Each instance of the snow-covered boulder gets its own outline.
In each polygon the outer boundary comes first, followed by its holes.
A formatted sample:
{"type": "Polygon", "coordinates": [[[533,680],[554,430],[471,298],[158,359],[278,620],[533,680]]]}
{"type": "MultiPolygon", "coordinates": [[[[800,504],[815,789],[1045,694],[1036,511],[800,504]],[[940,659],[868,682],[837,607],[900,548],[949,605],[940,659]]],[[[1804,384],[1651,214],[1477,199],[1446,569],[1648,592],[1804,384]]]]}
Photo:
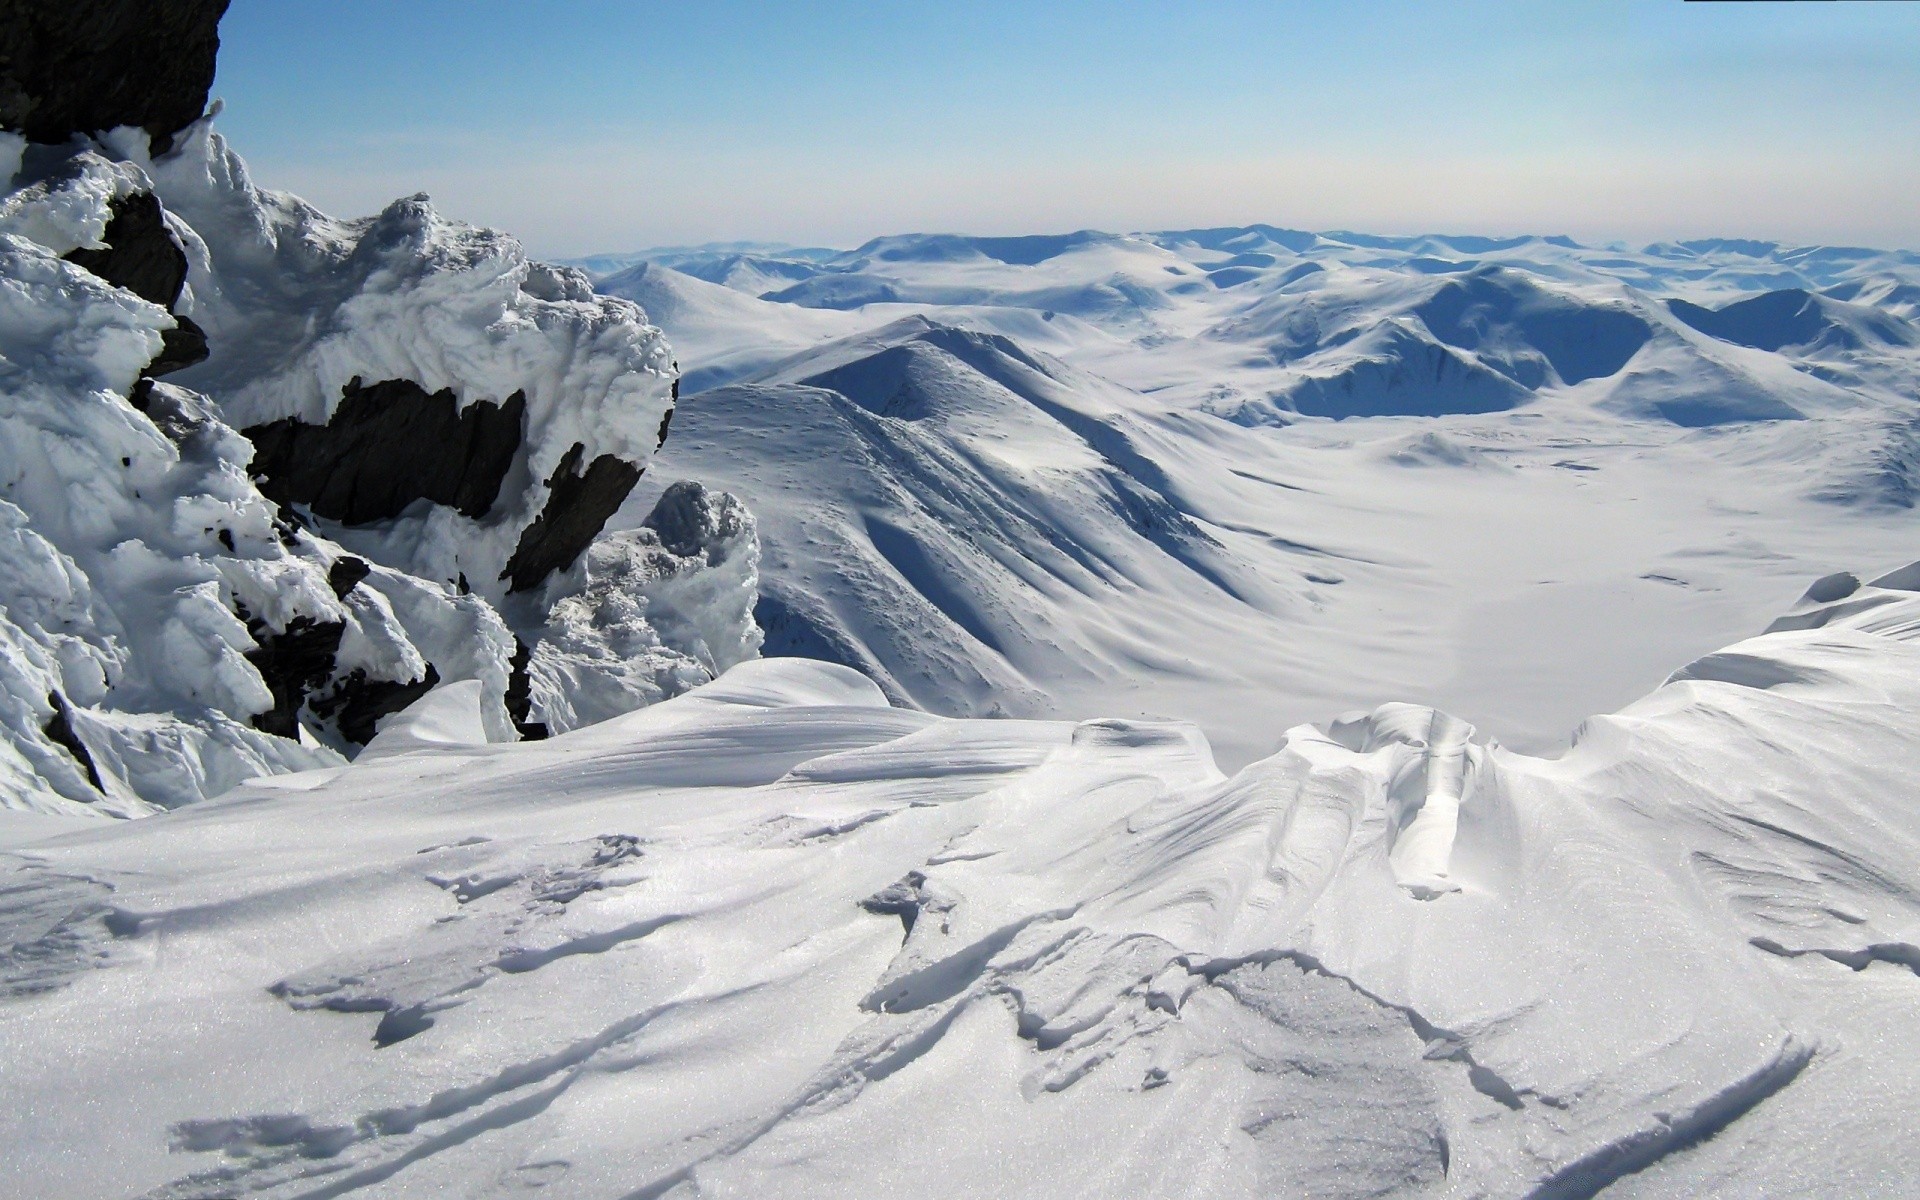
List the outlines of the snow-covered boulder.
{"type": "Polygon", "coordinates": [[[708,491],[696,482],[672,484],[640,528],[620,532],[596,542],[587,552],[585,589],[556,603],[530,663],[532,716],[554,734],[592,724],[675,695],[706,682],[759,652],[762,636],[752,614],[758,595],[759,550],[752,515],[733,495],[708,491]]]}

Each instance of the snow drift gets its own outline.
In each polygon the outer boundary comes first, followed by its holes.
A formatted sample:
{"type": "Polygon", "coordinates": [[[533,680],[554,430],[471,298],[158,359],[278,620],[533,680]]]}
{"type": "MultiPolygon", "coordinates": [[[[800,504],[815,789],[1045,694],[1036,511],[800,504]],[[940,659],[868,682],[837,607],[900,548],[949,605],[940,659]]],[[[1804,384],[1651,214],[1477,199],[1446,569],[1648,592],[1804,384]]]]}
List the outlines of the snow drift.
{"type": "Polygon", "coordinates": [[[0,998],[8,1038],[5,1178],[16,1191],[55,1175],[97,1195],[497,1194],[542,1183],[579,1196],[838,1195],[853,1187],[931,1195],[1673,1195],[1900,1194],[1920,1070],[1883,1047],[1914,1035],[1920,849],[1917,564],[1866,583],[1833,575],[1769,632],[1698,660],[1636,704],[1592,721],[1558,761],[1516,755],[1427,706],[1394,705],[1286,733],[1275,753],[1225,777],[1193,726],[1160,721],[954,721],[888,707],[875,686],[845,668],[793,659],[752,661],[681,697],[541,744],[483,745],[471,731],[478,690],[442,692],[361,764],[268,780],[162,818],[45,837],[2,857],[0,998]]]}

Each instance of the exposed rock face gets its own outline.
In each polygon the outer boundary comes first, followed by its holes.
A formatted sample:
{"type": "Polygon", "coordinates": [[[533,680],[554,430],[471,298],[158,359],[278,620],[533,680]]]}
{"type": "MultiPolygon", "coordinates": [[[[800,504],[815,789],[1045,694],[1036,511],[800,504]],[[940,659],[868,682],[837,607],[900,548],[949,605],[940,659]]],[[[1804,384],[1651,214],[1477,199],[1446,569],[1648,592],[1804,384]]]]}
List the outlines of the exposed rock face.
{"type": "Polygon", "coordinates": [[[518,732],[523,740],[541,740],[550,736],[550,727],[544,722],[530,721],[532,700],[529,667],[532,652],[530,647],[516,636],[514,654],[510,662],[510,680],[505,696],[505,704],[518,732]]]}
{"type": "Polygon", "coordinates": [[[294,740],[298,737],[298,715],[309,694],[323,687],[332,674],[345,627],[343,621],[315,621],[306,617],[294,617],[283,632],[271,633],[263,622],[250,618],[243,607],[240,613],[256,643],[256,649],[244,655],[254,665],[272,693],[273,707],[254,716],[253,725],[262,731],[294,740]]]}
{"type": "Polygon", "coordinates": [[[539,585],[552,572],[570,567],[600,532],[640,479],[643,468],[607,453],[596,458],[582,475],[578,467],[586,449],[577,442],[563,457],[547,483],[549,498],[541,514],[525,529],[500,578],[511,581],[510,591],[527,591],[539,585]]]}
{"type": "Polygon", "coordinates": [[[48,699],[55,712],[42,729],[49,739],[69,752],[82,767],[89,782],[95,790],[105,792],[104,786],[90,752],[73,728],[68,704],[57,690],[49,694],[48,699]]]}
{"type": "Polygon", "coordinates": [[[186,255],[167,230],[160,202],[151,192],[143,192],[113,200],[110,206],[112,214],[104,233],[105,249],[77,249],[66,255],[66,259],[87,269],[113,285],[124,288],[157,305],[170,309],[181,293],[189,267],[186,255]]]}
{"type": "MultiPolygon", "coordinates": [[[[303,708],[322,722],[331,721],[343,740],[363,746],[374,737],[378,720],[413,703],[441,681],[435,665],[426,663],[421,678],[402,681],[370,679],[365,668],[357,667],[337,678],[339,652],[346,629],[344,622],[324,622],[298,616],[277,634],[241,609],[257,648],[245,655],[263,677],[272,694],[274,707],[253,717],[255,728],[297,741],[303,708]]],[[[329,572],[329,582],[341,596],[358,584],[368,573],[367,563],[344,555],[329,572]]],[[[83,748],[74,753],[92,771],[83,748]]],[[[65,710],[57,708],[56,721],[65,710]]]]}
{"type": "MultiPolygon", "coordinates": [[[[182,292],[188,271],[187,255],[167,227],[160,201],[149,191],[115,199],[110,206],[112,214],[102,237],[105,249],[76,249],[64,257],[114,285],[131,291],[143,299],[172,311],[182,292]]],[[[162,332],[163,350],[145,369],[145,377],[156,377],[202,362],[209,356],[205,333],[189,319],[175,312],[176,328],[162,332]]]]}
{"type": "Polygon", "coordinates": [[[357,377],[344,386],[341,402],[325,426],[288,418],[243,430],[257,450],[250,469],[264,495],[280,503],[303,503],[320,516],[354,525],[395,517],[421,498],[451,507],[468,517],[484,516],[492,506],[520,443],[527,397],[517,391],[502,404],[479,400],[460,410],[451,388],[430,394],[411,380],[393,379],[364,387],[357,377]]]}
{"type": "Polygon", "coordinates": [[[371,567],[363,560],[350,555],[343,555],[332,563],[328,572],[328,583],[337,598],[343,598],[371,573],[371,567]]]}
{"type": "Polygon", "coordinates": [[[407,682],[369,680],[364,669],[355,668],[332,693],[312,701],[311,708],[321,719],[333,718],[342,737],[356,745],[365,745],[376,735],[378,719],[405,708],[431,691],[441,681],[437,669],[429,662],[421,679],[407,682]]]}
{"type": "Polygon", "coordinates": [[[62,143],[77,133],[89,134],[122,126],[140,126],[152,134],[155,154],[171,146],[172,135],[202,115],[215,71],[219,24],[229,0],[0,0],[0,127],[21,132],[34,142],[62,143]]]}

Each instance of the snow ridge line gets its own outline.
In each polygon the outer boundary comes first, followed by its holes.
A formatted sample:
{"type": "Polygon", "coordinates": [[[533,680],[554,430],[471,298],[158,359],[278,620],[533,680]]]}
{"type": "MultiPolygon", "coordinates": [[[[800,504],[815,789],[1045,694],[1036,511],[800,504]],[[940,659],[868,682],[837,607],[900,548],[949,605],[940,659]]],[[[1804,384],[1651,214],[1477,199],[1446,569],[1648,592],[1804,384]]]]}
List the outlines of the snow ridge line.
{"type": "Polygon", "coordinates": [[[1427,1048],[1423,1057],[1429,1061],[1450,1061],[1466,1066],[1469,1084],[1477,1091],[1512,1111],[1525,1110],[1524,1098],[1529,1096],[1552,1108],[1567,1108],[1567,1101],[1526,1088],[1516,1088],[1501,1075],[1473,1058],[1467,1035],[1434,1024],[1412,1006],[1388,1000],[1348,976],[1332,970],[1311,954],[1295,950],[1278,950],[1188,964],[1187,971],[1233,994],[1232,984],[1221,979],[1237,968],[1287,962],[1304,972],[1341,982],[1375,1005],[1402,1015],[1427,1048]]]}
{"type": "Polygon", "coordinates": [[[1666,1157],[1707,1141],[1795,1081],[1816,1056],[1820,1046],[1803,1043],[1789,1033],[1769,1062],[1681,1114],[1654,1113],[1656,1124],[1612,1141],[1551,1173],[1540,1185],[1526,1195],[1526,1200],[1590,1200],[1620,1179],[1643,1170],[1666,1157]]]}
{"type": "Polygon", "coordinates": [[[1856,950],[1817,947],[1794,949],[1761,935],[1750,939],[1751,945],[1770,954],[1789,959],[1812,955],[1823,957],[1842,965],[1857,973],[1877,962],[1906,968],[1920,977],[1920,946],[1901,942],[1874,943],[1856,950]]]}

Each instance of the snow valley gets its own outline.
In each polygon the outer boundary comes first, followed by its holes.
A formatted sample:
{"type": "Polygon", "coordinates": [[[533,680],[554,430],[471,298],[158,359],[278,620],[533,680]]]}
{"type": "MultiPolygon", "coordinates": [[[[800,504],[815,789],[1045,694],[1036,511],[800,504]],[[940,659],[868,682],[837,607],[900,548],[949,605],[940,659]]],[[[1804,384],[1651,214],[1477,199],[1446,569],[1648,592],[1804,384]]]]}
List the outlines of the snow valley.
{"type": "Polygon", "coordinates": [[[1281,729],[1396,696],[1462,712],[1506,743],[1538,752],[1561,746],[1581,720],[1639,697],[1680,663],[1763,626],[1812,579],[1844,566],[1906,561],[1920,464],[1912,407],[1920,389],[1920,255],[1734,242],[1589,249],[1558,238],[1388,238],[1258,228],[1020,238],[895,237],[846,252],[737,247],[585,261],[604,292],[636,299],[667,333],[688,373],[656,479],[696,477],[742,496],[760,521],[762,622],[774,651],[829,657],[867,672],[896,700],[952,715],[1168,716],[1197,721],[1232,764],[1269,753],[1281,729]]]}
{"type": "Polygon", "coordinates": [[[1920,670],[1920,254],[1733,240],[1595,247],[1562,237],[1376,236],[1267,226],[1025,237],[885,236],[852,250],[741,243],[547,262],[412,195],[352,221],[257,185],[206,103],[223,3],[127,4],[0,27],[0,344],[0,1194],[88,1197],[581,1196],[1910,1196],[1920,1118],[1920,670]]]}

